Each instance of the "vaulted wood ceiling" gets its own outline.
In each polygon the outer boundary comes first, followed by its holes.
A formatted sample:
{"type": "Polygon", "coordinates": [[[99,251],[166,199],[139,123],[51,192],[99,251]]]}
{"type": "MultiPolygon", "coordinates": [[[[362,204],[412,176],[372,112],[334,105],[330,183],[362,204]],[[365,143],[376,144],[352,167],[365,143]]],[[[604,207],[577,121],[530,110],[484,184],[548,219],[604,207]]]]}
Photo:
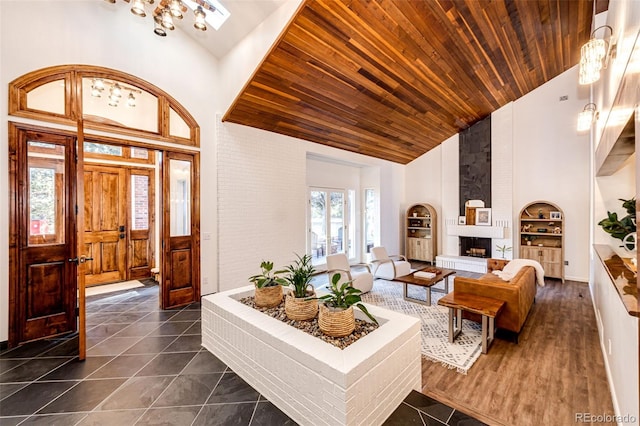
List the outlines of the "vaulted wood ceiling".
{"type": "Polygon", "coordinates": [[[573,0],[306,0],[226,114],[224,120],[295,137],[404,164],[416,158],[509,102],[517,99],[578,63],[580,46],[590,37],[593,1],[573,0]]]}

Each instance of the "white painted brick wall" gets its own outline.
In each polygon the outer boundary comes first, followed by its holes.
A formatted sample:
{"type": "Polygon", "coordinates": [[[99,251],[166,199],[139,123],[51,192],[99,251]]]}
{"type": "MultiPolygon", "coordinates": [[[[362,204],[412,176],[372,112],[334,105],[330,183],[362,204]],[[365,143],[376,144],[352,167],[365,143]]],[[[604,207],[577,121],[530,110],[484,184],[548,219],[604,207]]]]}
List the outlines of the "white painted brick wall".
{"type": "MultiPolygon", "coordinates": [[[[306,154],[305,145],[297,140],[268,132],[234,124],[219,122],[217,127],[218,221],[218,236],[219,258],[218,289],[221,291],[246,285],[248,277],[259,272],[259,265],[262,260],[272,260],[280,268],[295,259],[294,253],[304,254],[306,241],[306,154]]],[[[202,191],[206,193],[207,183],[201,182],[202,191]]],[[[202,258],[203,263],[216,260],[202,258]]],[[[202,169],[207,168],[207,164],[202,164],[202,169]]]]}
{"type": "MultiPolygon", "coordinates": [[[[514,240],[513,184],[513,103],[510,103],[491,114],[491,131],[492,139],[491,143],[492,193],[492,221],[494,226],[501,226],[505,228],[505,234],[503,239],[493,239],[492,244],[492,257],[500,258],[502,254],[496,250],[496,245],[512,247],[512,251],[504,254],[507,259],[517,258],[517,246],[514,240]]],[[[516,221],[514,226],[519,226],[516,221]]]]}
{"type": "MultiPolygon", "coordinates": [[[[442,172],[442,212],[443,222],[446,226],[447,220],[455,224],[459,215],[459,135],[457,134],[442,143],[442,164],[441,168],[442,172]]],[[[442,237],[442,247],[441,254],[448,255],[459,255],[459,248],[458,237],[447,235],[446,228],[438,231],[442,237]]]]}

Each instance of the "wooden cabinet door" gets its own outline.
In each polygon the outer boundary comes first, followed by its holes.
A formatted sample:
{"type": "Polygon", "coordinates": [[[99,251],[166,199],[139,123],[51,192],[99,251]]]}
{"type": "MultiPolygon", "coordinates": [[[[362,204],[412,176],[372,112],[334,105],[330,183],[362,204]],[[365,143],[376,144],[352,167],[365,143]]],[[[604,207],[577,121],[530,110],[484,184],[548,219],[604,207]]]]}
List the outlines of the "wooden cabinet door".
{"type": "Polygon", "coordinates": [[[413,238],[407,238],[407,253],[406,255],[407,259],[413,259],[417,260],[418,258],[418,250],[417,239],[413,238]]]}
{"type": "Polygon", "coordinates": [[[540,260],[540,248],[536,246],[521,246],[520,251],[520,257],[524,259],[528,259],[535,260],[539,262],[540,260]]]}
{"type": "Polygon", "coordinates": [[[544,248],[540,248],[541,258],[540,262],[543,267],[545,271],[545,276],[551,277],[562,278],[562,253],[560,248],[546,247],[544,248]]]}
{"type": "Polygon", "coordinates": [[[10,147],[11,191],[15,196],[11,203],[10,254],[12,285],[10,291],[10,308],[9,346],[28,341],[75,331],[77,327],[76,322],[77,285],[76,277],[77,267],[73,260],[76,256],[76,233],[75,210],[76,206],[75,137],[12,128],[10,147]]]}
{"type": "Polygon", "coordinates": [[[125,183],[125,169],[117,167],[90,165],[84,165],[84,220],[85,224],[84,231],[85,255],[94,259],[86,264],[86,286],[126,280],[126,242],[127,220],[126,214],[127,194],[125,183]]]}
{"type": "Polygon", "coordinates": [[[423,239],[420,243],[423,260],[431,262],[433,262],[432,241],[431,237],[426,239],[423,239]]]}

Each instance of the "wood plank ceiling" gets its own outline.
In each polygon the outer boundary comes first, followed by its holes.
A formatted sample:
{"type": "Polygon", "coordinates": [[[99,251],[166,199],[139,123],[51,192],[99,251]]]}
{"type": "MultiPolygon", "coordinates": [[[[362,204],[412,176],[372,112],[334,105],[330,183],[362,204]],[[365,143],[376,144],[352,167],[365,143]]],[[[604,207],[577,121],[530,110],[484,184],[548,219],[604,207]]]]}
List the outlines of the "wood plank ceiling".
{"type": "Polygon", "coordinates": [[[306,0],[222,119],[229,121],[404,164],[432,149],[451,136],[485,117],[509,102],[517,99],[578,63],[580,46],[590,37],[593,1],[577,0],[306,0]]]}

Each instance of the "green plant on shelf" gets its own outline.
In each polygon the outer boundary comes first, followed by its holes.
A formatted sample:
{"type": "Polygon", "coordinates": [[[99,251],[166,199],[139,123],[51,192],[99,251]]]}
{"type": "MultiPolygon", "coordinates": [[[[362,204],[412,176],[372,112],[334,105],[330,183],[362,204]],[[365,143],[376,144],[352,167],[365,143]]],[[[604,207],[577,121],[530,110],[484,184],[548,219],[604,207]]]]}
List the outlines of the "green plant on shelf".
{"type": "Polygon", "coordinates": [[[620,219],[618,217],[617,212],[607,212],[607,217],[601,220],[598,224],[602,229],[613,237],[622,241],[623,241],[626,236],[636,231],[636,202],[635,197],[628,200],[618,199],[623,202],[622,206],[626,211],[627,215],[620,219]]]}

